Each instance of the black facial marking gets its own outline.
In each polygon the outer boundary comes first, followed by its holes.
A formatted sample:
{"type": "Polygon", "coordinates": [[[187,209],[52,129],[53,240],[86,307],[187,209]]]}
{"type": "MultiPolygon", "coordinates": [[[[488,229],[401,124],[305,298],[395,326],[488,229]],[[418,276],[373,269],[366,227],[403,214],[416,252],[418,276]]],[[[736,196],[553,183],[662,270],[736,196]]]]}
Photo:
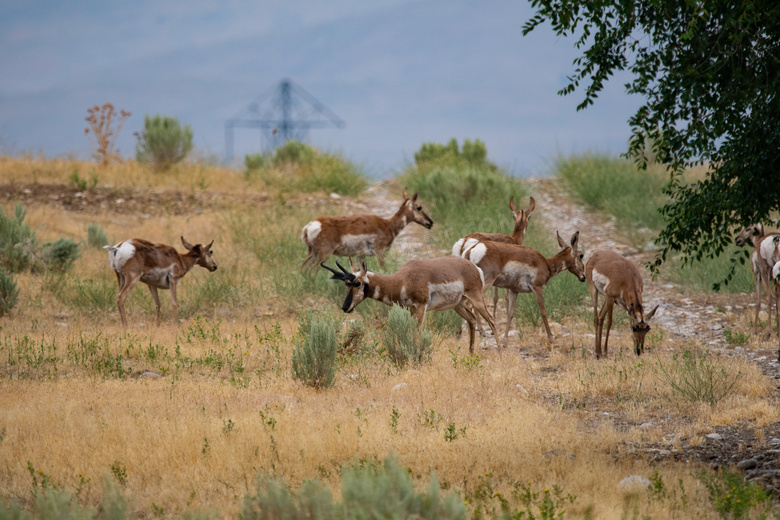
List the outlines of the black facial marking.
{"type": "Polygon", "coordinates": [[[365,284],[363,288],[364,299],[365,298],[370,298],[372,293],[372,291],[369,287],[368,284],[365,284]]]}
{"type": "Polygon", "coordinates": [[[352,290],[349,290],[349,291],[343,304],[342,309],[344,312],[348,312],[351,305],[353,299],[353,295],[352,290]]]}

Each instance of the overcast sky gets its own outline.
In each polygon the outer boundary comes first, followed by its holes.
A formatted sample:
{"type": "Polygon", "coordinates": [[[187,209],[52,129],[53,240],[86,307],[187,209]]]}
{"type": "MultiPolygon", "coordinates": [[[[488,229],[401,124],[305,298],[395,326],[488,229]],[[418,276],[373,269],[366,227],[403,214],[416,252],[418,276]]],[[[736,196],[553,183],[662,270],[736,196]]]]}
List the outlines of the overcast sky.
{"type": "MultiPolygon", "coordinates": [[[[119,145],[122,156],[134,157],[134,132],[142,130],[144,114],[173,116],[192,127],[196,146],[202,155],[225,157],[225,122],[285,78],[290,78],[346,122],[345,128],[311,130],[307,142],[322,149],[341,153],[377,177],[392,175],[409,162],[422,143],[479,138],[486,143],[490,159],[518,175],[544,174],[553,155],[589,151],[622,153],[630,133],[626,122],[641,100],[624,95],[621,79],[612,82],[593,107],[579,113],[574,109],[583,95],[557,96],[576,56],[572,40],[556,38],[547,25],[524,38],[520,30],[532,13],[529,4],[520,0],[416,0],[247,1],[233,0],[135,0],[131,2],[32,0],[0,3],[0,153],[42,153],[48,156],[90,157],[90,145],[83,133],[87,108],[107,102],[133,113],[120,134],[119,145]]],[[[262,151],[264,144],[260,130],[236,129],[235,156],[262,151]]]]}

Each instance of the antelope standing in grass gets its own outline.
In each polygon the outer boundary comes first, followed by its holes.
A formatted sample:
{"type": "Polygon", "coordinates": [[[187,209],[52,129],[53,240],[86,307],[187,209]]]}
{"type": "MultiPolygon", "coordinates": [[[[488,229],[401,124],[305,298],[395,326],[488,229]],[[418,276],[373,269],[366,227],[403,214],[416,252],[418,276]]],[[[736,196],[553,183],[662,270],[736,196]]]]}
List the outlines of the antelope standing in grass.
{"type": "Polygon", "coordinates": [[[549,326],[543,299],[543,289],[552,277],[566,269],[576,276],[581,282],[585,282],[584,267],[582,261],[583,254],[578,251],[579,230],[571,236],[569,247],[557,233],[557,240],[562,250],[552,258],[546,258],[537,251],[529,247],[488,241],[480,242],[465,252],[464,257],[482,269],[485,276],[485,287],[493,286],[507,289],[509,293],[509,304],[507,308],[507,324],[504,339],[505,346],[508,346],[508,335],[515,308],[517,295],[521,293],[533,293],[540,311],[548,338],[553,341],[553,335],[549,326]]]}
{"type": "Polygon", "coordinates": [[[472,263],[462,258],[454,257],[443,257],[433,259],[408,261],[394,274],[384,275],[368,271],[364,260],[361,260],[359,269],[351,263],[352,273],[336,262],[340,272],[328,266],[324,262],[320,265],[332,273],[332,279],[344,281],[349,289],[342,307],[343,312],[350,313],[366,298],[374,299],[388,305],[398,304],[408,309],[418,322],[418,327],[422,325],[427,311],[432,310],[442,311],[452,309],[467,322],[469,329],[469,353],[474,351],[476,317],[471,309],[475,309],[489,324],[497,340],[495,324],[484,303],[483,294],[484,277],[482,271],[472,263]]]}
{"type": "Polygon", "coordinates": [[[109,262],[117,277],[119,288],[117,303],[123,327],[127,326],[124,303],[129,293],[140,280],[148,286],[156,306],[158,325],[160,321],[160,303],[157,289],[170,289],[173,303],[174,319],[178,318],[178,308],[176,289],[178,281],[196,265],[203,267],[212,272],[217,269],[217,264],[213,261],[211,248],[214,241],[205,246],[198,244],[193,246],[181,237],[182,243],[187,250],[185,254],[180,254],[171,246],[163,244],[155,244],[142,239],[132,239],[118,243],[113,246],[104,246],[109,252],[109,262]]]}
{"type": "MultiPolygon", "coordinates": [[[[774,264],[771,272],[771,276],[774,283],[774,295],[776,302],[780,296],[780,260],[774,264]]],[[[776,323],[780,324],[780,305],[775,305],[776,313],[776,323]]],[[[778,346],[778,355],[777,359],[780,361],[780,342],[778,346]]],[[[778,337],[779,343],[780,341],[780,331],[778,331],[778,337]]]]}
{"type": "Polygon", "coordinates": [[[644,339],[650,328],[648,324],[659,307],[657,306],[645,316],[642,302],[643,282],[638,266],[615,251],[601,250],[595,252],[588,260],[585,273],[593,305],[595,336],[595,352],[597,359],[602,356],[601,341],[605,319],[606,317],[606,332],[604,336],[604,356],[608,355],[608,344],[609,334],[612,324],[613,307],[615,302],[628,311],[633,338],[635,353],[640,356],[644,349],[644,339]],[[598,294],[605,295],[605,300],[600,312],[598,308],[598,294]]]}
{"type": "MultiPolygon", "coordinates": [[[[452,252],[452,256],[463,256],[463,253],[481,241],[489,241],[514,244],[523,245],[526,230],[529,224],[530,214],[535,210],[535,200],[531,196],[528,208],[524,210],[519,209],[516,205],[513,197],[510,197],[509,206],[512,212],[514,221],[514,226],[512,235],[497,233],[472,233],[460,239],[453,245],[452,252]]],[[[498,288],[494,287],[493,296],[493,317],[497,312],[498,288]]],[[[507,292],[506,299],[506,304],[509,305],[509,296],[507,292]]]]}
{"type": "Polygon", "coordinates": [[[327,260],[331,255],[364,257],[369,256],[376,256],[380,266],[384,268],[384,255],[399,233],[411,222],[415,222],[429,229],[433,226],[433,220],[425,214],[421,206],[417,201],[419,191],[410,198],[404,188],[404,200],[395,215],[388,219],[371,214],[344,216],[322,216],[308,223],[302,230],[301,238],[308,248],[308,255],[301,265],[301,270],[309,263],[312,267],[327,260]]]}
{"type": "MultiPolygon", "coordinates": [[[[740,247],[751,244],[754,248],[751,258],[751,267],[754,274],[756,293],[756,306],[753,324],[753,334],[757,335],[758,320],[761,304],[761,286],[763,285],[767,294],[768,306],[767,312],[768,328],[767,337],[771,336],[771,318],[773,302],[777,300],[772,285],[772,279],[771,272],[775,264],[780,258],[777,241],[780,240],[780,235],[776,232],[765,233],[763,224],[757,223],[743,228],[735,239],[735,244],[740,247]]],[[[777,335],[780,337],[780,330],[777,335]]]]}

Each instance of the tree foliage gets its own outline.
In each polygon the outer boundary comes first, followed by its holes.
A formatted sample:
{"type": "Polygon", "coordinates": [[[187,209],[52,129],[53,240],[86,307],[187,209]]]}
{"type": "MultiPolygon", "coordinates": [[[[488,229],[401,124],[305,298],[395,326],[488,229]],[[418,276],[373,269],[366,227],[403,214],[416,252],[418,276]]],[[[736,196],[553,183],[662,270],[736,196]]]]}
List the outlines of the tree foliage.
{"type": "Polygon", "coordinates": [[[670,167],[670,181],[665,189],[672,199],[662,209],[666,226],[659,235],[660,251],[654,265],[658,266],[673,252],[682,252],[688,262],[721,254],[738,227],[767,219],[780,208],[777,188],[780,164],[780,42],[780,4],[774,0],[745,0],[737,2],[722,0],[620,0],[615,2],[571,0],[530,0],[537,13],[523,26],[524,35],[548,21],[558,36],[575,36],[575,46],[583,52],[574,62],[574,71],[559,94],[564,95],[583,89],[585,95],[577,110],[592,104],[611,75],[624,70],[632,75],[625,87],[628,93],[641,95],[646,101],[629,120],[632,130],[629,154],[645,166],[643,148],[649,142],[658,161],[670,167]],[[709,166],[706,176],[701,181],[686,183],[682,176],[683,169],[702,164],[709,166]]]}

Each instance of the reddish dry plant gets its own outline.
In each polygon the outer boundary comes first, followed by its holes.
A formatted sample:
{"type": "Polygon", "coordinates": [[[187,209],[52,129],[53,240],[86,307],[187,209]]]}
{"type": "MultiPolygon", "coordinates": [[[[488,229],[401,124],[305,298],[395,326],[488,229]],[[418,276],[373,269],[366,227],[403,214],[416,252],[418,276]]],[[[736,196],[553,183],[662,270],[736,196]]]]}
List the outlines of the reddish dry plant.
{"type": "Polygon", "coordinates": [[[119,156],[115,149],[115,144],[122,126],[126,120],[132,115],[129,111],[121,110],[117,116],[114,106],[110,103],[105,103],[102,107],[97,105],[87,110],[89,115],[85,119],[90,126],[83,131],[86,136],[93,134],[95,139],[94,145],[95,149],[93,155],[103,166],[108,165],[112,160],[121,161],[119,156]]]}

